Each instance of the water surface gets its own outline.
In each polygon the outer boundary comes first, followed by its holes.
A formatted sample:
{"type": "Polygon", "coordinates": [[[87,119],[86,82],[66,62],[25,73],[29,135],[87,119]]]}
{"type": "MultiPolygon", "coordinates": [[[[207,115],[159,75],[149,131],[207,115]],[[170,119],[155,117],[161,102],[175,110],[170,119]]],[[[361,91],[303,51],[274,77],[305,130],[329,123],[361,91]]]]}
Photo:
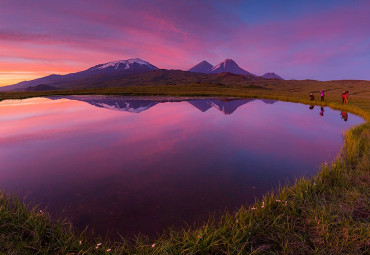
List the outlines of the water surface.
{"type": "Polygon", "coordinates": [[[345,129],[363,122],[360,117],[330,109],[269,100],[256,100],[196,99],[95,96],[69,96],[67,97],[37,98],[22,100],[7,100],[0,103],[0,188],[23,197],[27,195],[27,200],[44,207],[55,216],[63,215],[69,217],[81,230],[87,225],[98,233],[113,236],[118,232],[123,236],[130,237],[140,232],[151,236],[171,226],[180,227],[188,223],[205,220],[210,213],[236,209],[242,205],[250,203],[279,184],[301,176],[309,176],[315,174],[321,164],[334,159],[339,152],[343,142],[342,135],[345,129]]]}

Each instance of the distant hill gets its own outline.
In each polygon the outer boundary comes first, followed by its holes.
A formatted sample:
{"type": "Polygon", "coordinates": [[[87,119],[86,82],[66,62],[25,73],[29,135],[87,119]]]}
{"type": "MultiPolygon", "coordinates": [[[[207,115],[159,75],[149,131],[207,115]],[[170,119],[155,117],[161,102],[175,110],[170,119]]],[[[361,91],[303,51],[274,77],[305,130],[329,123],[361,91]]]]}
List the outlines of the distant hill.
{"type": "Polygon", "coordinates": [[[262,77],[268,79],[277,79],[284,80],[283,78],[273,72],[269,72],[267,73],[266,73],[260,77],[262,77]]]}

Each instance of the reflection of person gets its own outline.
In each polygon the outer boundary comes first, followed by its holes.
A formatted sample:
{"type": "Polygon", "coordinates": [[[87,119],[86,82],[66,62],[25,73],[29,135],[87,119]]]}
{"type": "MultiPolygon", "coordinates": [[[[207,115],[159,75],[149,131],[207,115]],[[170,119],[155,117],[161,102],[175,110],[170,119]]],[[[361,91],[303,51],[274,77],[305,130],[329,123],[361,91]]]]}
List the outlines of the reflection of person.
{"type": "Polygon", "coordinates": [[[321,107],[320,116],[324,116],[324,109],[325,108],[321,107]]]}
{"type": "Polygon", "coordinates": [[[349,120],[348,119],[348,113],[346,112],[341,112],[341,118],[345,121],[349,120]]]}
{"type": "Polygon", "coordinates": [[[313,93],[310,93],[310,100],[313,101],[315,99],[313,93]]]}
{"type": "Polygon", "coordinates": [[[342,103],[345,103],[346,99],[346,93],[344,90],[342,93],[342,103]]]}
{"type": "Polygon", "coordinates": [[[324,94],[324,89],[323,89],[320,91],[321,101],[324,101],[325,93],[324,94]]]}
{"type": "Polygon", "coordinates": [[[311,110],[315,109],[314,108],[314,105],[312,105],[308,108],[311,110]]]}
{"type": "Polygon", "coordinates": [[[345,90],[345,103],[348,103],[349,93],[348,89],[346,92],[345,90]]]}

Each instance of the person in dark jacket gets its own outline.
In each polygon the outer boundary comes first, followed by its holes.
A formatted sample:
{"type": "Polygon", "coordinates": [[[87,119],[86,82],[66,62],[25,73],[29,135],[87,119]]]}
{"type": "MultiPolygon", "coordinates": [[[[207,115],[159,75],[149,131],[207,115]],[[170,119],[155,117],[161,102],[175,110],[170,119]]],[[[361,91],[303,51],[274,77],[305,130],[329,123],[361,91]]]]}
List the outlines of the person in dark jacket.
{"type": "Polygon", "coordinates": [[[313,101],[315,99],[313,93],[310,93],[310,100],[313,101]]]}

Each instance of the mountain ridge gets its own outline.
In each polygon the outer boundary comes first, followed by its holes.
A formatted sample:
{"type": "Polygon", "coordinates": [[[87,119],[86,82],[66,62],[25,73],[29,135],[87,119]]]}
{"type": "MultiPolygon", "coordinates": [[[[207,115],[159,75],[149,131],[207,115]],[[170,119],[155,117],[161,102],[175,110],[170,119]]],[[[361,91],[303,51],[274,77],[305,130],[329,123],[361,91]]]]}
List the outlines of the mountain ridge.
{"type": "Polygon", "coordinates": [[[85,70],[78,72],[62,75],[54,74],[28,81],[24,81],[8,86],[0,87],[0,92],[13,91],[38,91],[52,89],[58,90],[63,89],[77,89],[96,88],[149,85],[175,85],[179,84],[183,85],[188,84],[201,84],[231,85],[248,85],[248,81],[261,79],[265,78],[253,74],[239,67],[233,59],[226,59],[215,66],[204,60],[192,68],[188,71],[160,69],[150,63],[139,58],[132,58],[132,59],[113,61],[96,65],[85,70]]]}

